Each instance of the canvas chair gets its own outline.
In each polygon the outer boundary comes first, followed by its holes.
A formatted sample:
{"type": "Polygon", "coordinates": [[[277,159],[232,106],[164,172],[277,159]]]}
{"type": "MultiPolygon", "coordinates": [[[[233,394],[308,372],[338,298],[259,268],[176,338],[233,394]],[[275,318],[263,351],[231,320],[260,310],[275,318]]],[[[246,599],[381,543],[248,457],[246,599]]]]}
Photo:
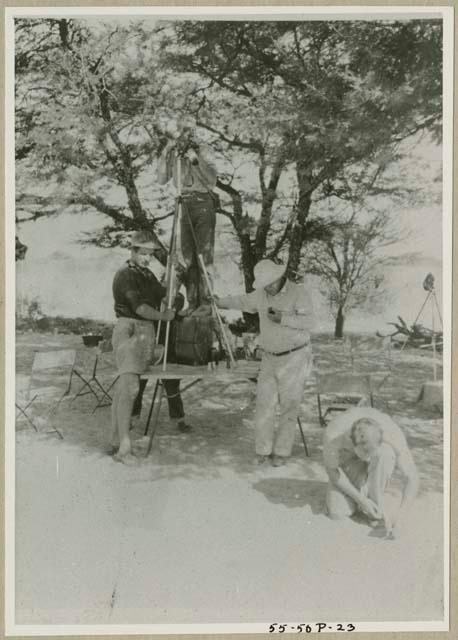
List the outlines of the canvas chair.
{"type": "Polygon", "coordinates": [[[24,418],[33,428],[38,433],[37,418],[44,419],[52,426],[51,433],[55,432],[63,439],[61,432],[52,425],[52,419],[63,399],[70,394],[73,373],[76,356],[76,351],[72,349],[66,349],[42,352],[36,352],[29,377],[17,374],[16,385],[16,419],[24,418]],[[40,416],[33,415],[30,407],[44,404],[48,407],[40,416]]]}
{"type": "Polygon", "coordinates": [[[373,397],[371,385],[371,378],[369,374],[361,374],[350,372],[338,372],[334,373],[317,375],[317,394],[319,421],[322,426],[326,426],[327,422],[326,418],[333,412],[346,410],[353,406],[360,406],[367,402],[373,407],[373,397]],[[328,402],[328,405],[323,412],[323,401],[328,402]]]}
{"type": "Polygon", "coordinates": [[[110,406],[112,402],[111,392],[118,378],[117,374],[113,379],[113,370],[114,366],[113,357],[113,351],[111,340],[104,340],[96,347],[90,347],[83,355],[80,351],[78,363],[73,372],[83,384],[72,399],[72,403],[78,398],[85,395],[93,395],[96,401],[96,404],[92,412],[93,413],[99,408],[110,406]],[[109,380],[105,380],[108,376],[109,380]]]}

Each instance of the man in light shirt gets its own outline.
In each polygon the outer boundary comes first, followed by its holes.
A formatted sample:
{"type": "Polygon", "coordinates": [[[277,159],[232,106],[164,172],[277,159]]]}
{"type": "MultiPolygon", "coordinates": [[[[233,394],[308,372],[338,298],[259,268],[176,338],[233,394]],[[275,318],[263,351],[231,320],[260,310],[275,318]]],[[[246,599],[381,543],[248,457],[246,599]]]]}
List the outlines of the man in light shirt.
{"type": "Polygon", "coordinates": [[[255,446],[258,463],[262,464],[271,459],[274,466],[279,466],[285,463],[291,455],[298,416],[306,379],[311,370],[312,358],[310,332],[314,327],[314,318],[310,293],[303,284],[296,284],[286,278],[285,267],[268,260],[261,260],[254,268],[255,279],[253,292],[244,295],[221,298],[216,298],[217,305],[224,309],[237,309],[249,313],[258,313],[260,325],[260,345],[262,349],[262,360],[257,385],[257,392],[255,422],[255,446]],[[276,409],[279,404],[280,411],[278,428],[275,432],[276,409]]]}
{"type": "Polygon", "coordinates": [[[188,301],[188,314],[199,315],[211,315],[211,296],[197,255],[201,254],[211,283],[214,254],[217,197],[213,190],[216,186],[217,174],[206,146],[197,144],[192,127],[189,122],[185,122],[177,139],[169,142],[164,149],[158,161],[157,176],[160,184],[165,184],[172,179],[176,187],[178,186],[178,162],[180,162],[182,212],[180,226],[182,255],[186,264],[186,269],[183,277],[188,301]]]}
{"type": "Polygon", "coordinates": [[[396,537],[402,529],[411,505],[418,491],[418,474],[404,435],[401,430],[389,416],[371,407],[355,407],[335,417],[326,428],[323,441],[323,454],[324,462],[329,478],[329,484],[326,498],[328,513],[332,519],[341,519],[351,516],[358,510],[364,514],[372,525],[384,524],[387,537],[396,537]],[[396,468],[403,477],[404,483],[400,508],[394,513],[389,513],[386,502],[386,488],[396,468]]]}

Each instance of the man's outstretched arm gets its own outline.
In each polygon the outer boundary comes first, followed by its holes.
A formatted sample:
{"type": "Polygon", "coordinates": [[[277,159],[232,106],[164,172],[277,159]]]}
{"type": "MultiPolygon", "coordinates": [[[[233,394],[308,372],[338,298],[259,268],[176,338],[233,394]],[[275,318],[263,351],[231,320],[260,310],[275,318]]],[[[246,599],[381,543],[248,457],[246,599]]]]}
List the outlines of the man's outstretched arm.
{"type": "Polygon", "coordinates": [[[258,313],[258,299],[257,292],[255,291],[248,294],[237,296],[229,296],[221,298],[215,295],[214,297],[217,307],[223,309],[229,309],[240,310],[247,313],[258,313]]]}

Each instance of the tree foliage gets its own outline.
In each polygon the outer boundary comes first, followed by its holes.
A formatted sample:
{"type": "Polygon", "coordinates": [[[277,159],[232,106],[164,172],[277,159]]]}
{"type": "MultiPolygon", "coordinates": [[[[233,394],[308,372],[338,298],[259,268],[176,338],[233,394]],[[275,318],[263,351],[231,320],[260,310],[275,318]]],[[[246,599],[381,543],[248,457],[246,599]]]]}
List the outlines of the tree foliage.
{"type": "Polygon", "coordinates": [[[185,114],[194,116],[200,138],[213,146],[218,164],[222,214],[230,221],[240,250],[241,264],[246,290],[252,289],[254,264],[264,256],[285,262],[290,277],[299,277],[306,245],[327,237],[330,222],[319,215],[320,203],[331,197],[356,203],[369,193],[375,193],[386,170],[398,159],[402,141],[424,130],[440,135],[442,104],[441,68],[442,44],[441,22],[433,20],[383,21],[179,21],[173,22],[23,19],[16,22],[17,198],[19,211],[31,218],[61,210],[63,206],[97,210],[107,217],[108,225],[93,241],[108,246],[119,241],[125,230],[146,227],[161,236],[162,220],[173,211],[173,190],[154,185],[153,161],[173,127],[185,114]]]}

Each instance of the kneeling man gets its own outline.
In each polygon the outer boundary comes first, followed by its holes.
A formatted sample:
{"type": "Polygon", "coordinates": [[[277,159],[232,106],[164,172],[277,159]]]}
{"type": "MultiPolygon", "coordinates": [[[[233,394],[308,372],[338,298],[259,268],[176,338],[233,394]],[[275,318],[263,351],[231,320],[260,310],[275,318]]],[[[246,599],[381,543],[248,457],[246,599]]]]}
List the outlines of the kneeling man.
{"type": "Polygon", "coordinates": [[[404,435],[401,430],[390,417],[374,408],[366,407],[355,407],[335,417],[326,428],[323,443],[323,452],[324,462],[329,478],[329,482],[326,499],[328,512],[331,518],[336,519],[349,517],[359,510],[374,524],[383,523],[388,537],[396,537],[399,531],[418,490],[418,474],[404,435]],[[404,484],[401,504],[396,514],[390,515],[387,511],[385,501],[385,490],[395,469],[399,470],[404,480],[404,484]]]}

